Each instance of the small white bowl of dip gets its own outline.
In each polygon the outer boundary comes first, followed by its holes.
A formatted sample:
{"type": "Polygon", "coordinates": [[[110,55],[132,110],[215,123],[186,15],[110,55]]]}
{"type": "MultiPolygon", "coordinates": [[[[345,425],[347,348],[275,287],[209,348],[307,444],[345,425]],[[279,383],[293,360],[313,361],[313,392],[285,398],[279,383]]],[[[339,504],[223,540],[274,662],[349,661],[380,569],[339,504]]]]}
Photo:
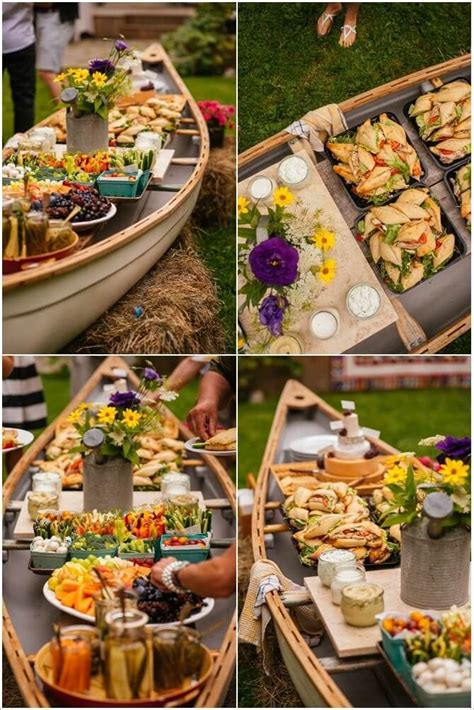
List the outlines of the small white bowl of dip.
{"type": "Polygon", "coordinates": [[[278,178],[281,183],[292,189],[298,189],[306,184],[309,174],[309,166],[307,160],[301,156],[297,155],[292,155],[285,158],[279,163],[278,170],[278,178]]]}
{"type": "Polygon", "coordinates": [[[251,199],[255,201],[265,201],[271,198],[276,186],[274,181],[270,177],[260,174],[253,177],[248,184],[248,193],[251,199]]]}
{"type": "Polygon", "coordinates": [[[373,286],[367,283],[361,282],[351,287],[346,296],[346,305],[350,314],[357,318],[364,320],[375,316],[379,311],[381,307],[382,301],[380,292],[373,286]]]}
{"type": "Polygon", "coordinates": [[[320,340],[327,340],[335,336],[339,328],[339,317],[337,311],[332,308],[321,308],[312,315],[309,322],[309,326],[312,336],[320,340]]]}

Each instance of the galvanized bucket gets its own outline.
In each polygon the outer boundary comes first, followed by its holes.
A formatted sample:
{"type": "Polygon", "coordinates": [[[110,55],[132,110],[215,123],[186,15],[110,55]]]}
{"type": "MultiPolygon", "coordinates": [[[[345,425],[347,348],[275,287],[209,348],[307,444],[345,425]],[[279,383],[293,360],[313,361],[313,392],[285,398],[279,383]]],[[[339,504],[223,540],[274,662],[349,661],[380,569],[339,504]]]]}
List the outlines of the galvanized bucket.
{"type": "Polygon", "coordinates": [[[469,597],[470,533],[461,526],[447,530],[439,539],[433,539],[428,536],[427,529],[428,521],[424,519],[402,529],[401,538],[401,600],[412,607],[427,610],[431,609],[438,610],[448,609],[453,605],[462,606],[468,601],[469,597]]]}
{"type": "Polygon", "coordinates": [[[102,512],[117,509],[123,511],[129,511],[133,506],[133,481],[132,466],[130,462],[121,458],[108,459],[104,464],[97,464],[91,454],[84,458],[83,482],[83,511],[97,510],[102,512]]]}
{"type": "Polygon", "coordinates": [[[77,117],[71,111],[67,111],[66,116],[66,131],[67,149],[68,153],[89,153],[97,151],[106,151],[108,148],[108,121],[95,114],[90,114],[77,117]]]}

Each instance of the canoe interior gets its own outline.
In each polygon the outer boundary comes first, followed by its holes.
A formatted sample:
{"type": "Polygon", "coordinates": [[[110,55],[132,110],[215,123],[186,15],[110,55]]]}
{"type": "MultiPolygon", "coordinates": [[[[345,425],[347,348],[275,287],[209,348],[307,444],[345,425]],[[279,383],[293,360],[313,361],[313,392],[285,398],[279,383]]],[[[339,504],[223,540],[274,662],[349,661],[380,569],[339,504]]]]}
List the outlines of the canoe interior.
{"type": "MultiPolygon", "coordinates": [[[[265,487],[265,480],[268,480],[268,487],[264,496],[265,501],[283,501],[284,497],[273,476],[267,468],[268,463],[285,463],[292,460],[288,455],[289,446],[295,439],[311,435],[332,433],[329,424],[338,414],[329,407],[322,408],[313,403],[317,398],[308,390],[293,382],[288,382],[286,403],[289,407],[284,417],[279,419],[282,409],[275,414],[274,425],[277,429],[272,431],[274,450],[267,450],[257,484],[256,498],[260,501],[261,486],[265,487]],[[292,403],[307,398],[308,406],[292,408],[292,403]]],[[[413,702],[394,678],[388,667],[382,663],[369,668],[352,668],[345,673],[342,668],[330,676],[347,700],[347,705],[355,707],[413,707],[413,702]]],[[[294,643],[294,634],[285,633],[285,624],[281,622],[278,636],[282,652],[296,688],[306,707],[336,707],[336,705],[325,703],[321,696],[308,680],[300,667],[301,655],[297,652],[300,646],[319,659],[335,658],[336,652],[326,633],[320,646],[310,649],[300,636],[300,644],[294,643]]],[[[301,565],[289,531],[264,536],[262,555],[276,562],[286,577],[303,586],[305,577],[314,576],[316,571],[301,565]]],[[[265,511],[265,524],[276,524],[285,522],[280,509],[265,511]]],[[[323,681],[313,678],[314,685],[323,689],[323,681]]],[[[373,659],[373,657],[359,657],[357,663],[373,659]]],[[[284,390],[279,407],[286,402],[284,390]]],[[[386,444],[387,453],[394,450],[386,444]]],[[[263,532],[260,527],[259,534],[263,539],[263,532]]],[[[342,659],[346,662],[352,659],[342,659]]]]}
{"type": "MultiPolygon", "coordinates": [[[[404,307],[419,323],[430,340],[470,313],[470,303],[471,235],[459,214],[459,206],[446,186],[444,179],[445,173],[430,156],[429,151],[418,136],[411,122],[404,113],[404,107],[421,93],[421,84],[404,88],[391,95],[378,97],[345,113],[349,129],[355,127],[367,119],[385,112],[393,113],[406,131],[422,162],[424,170],[423,182],[432,190],[451,223],[464,254],[429,280],[398,296],[404,307]]],[[[325,153],[315,153],[318,169],[351,230],[364,212],[354,205],[342,183],[342,179],[333,172],[331,162],[325,153]]],[[[394,323],[348,350],[347,353],[402,353],[406,351],[394,323]]],[[[285,142],[250,160],[239,167],[239,180],[243,180],[259,172],[292,153],[289,143],[285,142]]],[[[460,68],[442,76],[444,84],[456,78],[470,79],[470,68],[460,68]]]]}
{"type": "MultiPolygon", "coordinates": [[[[40,647],[51,639],[53,623],[69,624],[82,623],[77,618],[61,612],[47,602],[41,591],[48,577],[34,574],[28,570],[29,550],[3,551],[3,600],[18,638],[23,653],[27,655],[35,653],[40,647]]],[[[222,703],[232,672],[232,663],[228,661],[234,657],[234,641],[232,621],[235,611],[235,597],[227,599],[216,599],[212,614],[196,623],[195,627],[205,635],[205,643],[211,650],[225,652],[221,661],[228,666],[225,673],[222,668],[219,678],[212,677],[206,694],[214,694],[222,703]]],[[[217,499],[228,499],[229,506],[213,512],[213,529],[214,539],[235,539],[234,494],[233,484],[228,477],[220,478],[214,474],[213,467],[204,465],[185,469],[191,474],[191,490],[202,490],[204,500],[217,499]]],[[[26,492],[31,489],[31,471],[26,466],[23,475],[12,490],[4,493],[4,504],[7,508],[3,518],[3,538],[12,540],[17,516],[7,506],[12,501],[24,499],[26,492]]],[[[103,394],[101,385],[108,380],[101,380],[90,391],[87,400],[98,401],[103,394]]],[[[108,358],[117,367],[126,367],[125,363],[118,358],[108,358]]],[[[212,556],[223,555],[224,549],[212,549],[212,556]]],[[[154,501],[155,495],[150,492],[150,501],[154,501]]]]}

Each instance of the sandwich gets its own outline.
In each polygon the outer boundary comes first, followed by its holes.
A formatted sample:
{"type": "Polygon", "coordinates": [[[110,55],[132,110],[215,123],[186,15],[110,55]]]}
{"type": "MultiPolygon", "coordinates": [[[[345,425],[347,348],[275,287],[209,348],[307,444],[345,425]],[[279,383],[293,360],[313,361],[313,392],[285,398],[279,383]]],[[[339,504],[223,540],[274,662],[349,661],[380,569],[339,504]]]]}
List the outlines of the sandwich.
{"type": "Polygon", "coordinates": [[[209,451],[236,451],[236,428],[232,428],[226,430],[220,431],[214,436],[203,443],[204,448],[209,451]]]}
{"type": "Polygon", "coordinates": [[[386,535],[385,531],[375,524],[369,521],[364,521],[359,523],[350,523],[346,522],[332,529],[327,538],[328,543],[332,544],[335,548],[352,548],[363,547],[376,548],[380,547],[386,543],[386,535]]]}

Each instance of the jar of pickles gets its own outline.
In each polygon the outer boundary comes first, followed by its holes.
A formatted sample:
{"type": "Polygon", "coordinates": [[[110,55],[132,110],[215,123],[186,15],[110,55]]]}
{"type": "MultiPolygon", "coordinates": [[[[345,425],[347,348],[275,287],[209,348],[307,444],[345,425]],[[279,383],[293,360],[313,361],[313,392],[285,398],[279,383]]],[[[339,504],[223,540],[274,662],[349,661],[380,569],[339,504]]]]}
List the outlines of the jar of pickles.
{"type": "Polygon", "coordinates": [[[165,628],[156,630],[153,634],[153,662],[154,688],[157,693],[172,689],[181,688],[184,684],[187,678],[198,678],[204,657],[204,650],[198,633],[190,629],[184,628],[165,628]]]}
{"type": "Polygon", "coordinates": [[[61,629],[59,636],[55,635],[50,642],[51,662],[54,683],[66,690],[79,693],[85,693],[90,689],[91,678],[99,672],[99,643],[97,631],[94,627],[78,625],[61,629]]]}
{"type": "Polygon", "coordinates": [[[32,211],[25,214],[25,233],[27,256],[34,256],[46,253],[48,250],[48,238],[49,220],[46,212],[36,211],[32,211]]]}
{"type": "Polygon", "coordinates": [[[347,585],[363,582],[366,575],[364,566],[360,563],[355,564],[343,565],[342,564],[337,567],[331,585],[331,594],[332,602],[336,605],[341,605],[341,594],[343,590],[347,585]]]}
{"type": "MultiPolygon", "coordinates": [[[[93,598],[95,603],[94,607],[96,628],[98,629],[100,640],[104,641],[107,634],[108,626],[106,622],[106,616],[109,612],[121,609],[121,601],[119,597],[115,595],[115,591],[111,590],[113,596],[104,598],[103,596],[97,596],[93,598]]],[[[125,593],[125,606],[126,610],[137,610],[137,604],[138,600],[136,596],[133,592],[125,593]]]]}
{"type": "Polygon", "coordinates": [[[108,698],[120,700],[128,700],[149,697],[151,692],[151,686],[149,670],[149,646],[146,639],[146,632],[145,628],[148,621],[148,615],[135,609],[125,609],[124,615],[122,609],[106,612],[105,619],[107,629],[105,643],[105,662],[104,677],[106,694],[108,698]]]}

